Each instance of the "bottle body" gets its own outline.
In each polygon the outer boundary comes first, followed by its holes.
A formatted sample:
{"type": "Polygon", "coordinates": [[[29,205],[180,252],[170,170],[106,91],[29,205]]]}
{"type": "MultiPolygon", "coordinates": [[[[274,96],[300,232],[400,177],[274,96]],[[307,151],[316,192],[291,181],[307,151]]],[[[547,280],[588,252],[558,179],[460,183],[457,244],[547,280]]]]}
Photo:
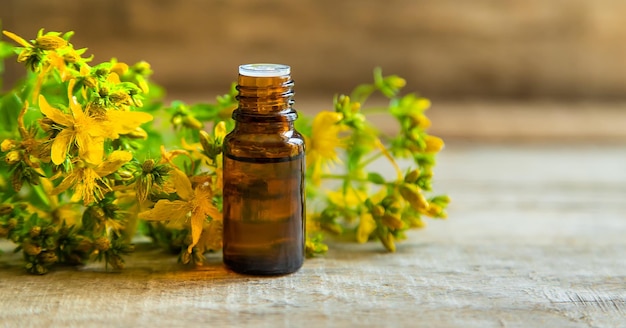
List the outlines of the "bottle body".
{"type": "MultiPolygon", "coordinates": [[[[241,68],[238,81],[239,97],[239,107],[232,113],[237,127],[224,138],[224,193],[223,209],[224,219],[224,244],[223,253],[225,265],[233,271],[246,274],[272,275],[296,272],[304,261],[305,221],[304,168],[304,139],[293,127],[293,122],[297,116],[292,108],[293,96],[291,77],[282,71],[280,76],[248,76],[241,68]]],[[[275,67],[269,66],[270,72],[275,67]]],[[[274,74],[262,72],[258,74],[274,74]]]]}

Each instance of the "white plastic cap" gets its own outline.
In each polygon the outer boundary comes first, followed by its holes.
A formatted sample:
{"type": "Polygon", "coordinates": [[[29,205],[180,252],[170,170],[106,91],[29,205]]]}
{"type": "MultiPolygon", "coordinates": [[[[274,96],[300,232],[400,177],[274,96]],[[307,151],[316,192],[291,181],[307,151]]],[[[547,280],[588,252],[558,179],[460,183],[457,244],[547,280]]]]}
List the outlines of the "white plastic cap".
{"type": "Polygon", "coordinates": [[[241,75],[253,77],[274,77],[285,76],[290,74],[290,66],[279,64],[261,63],[256,64],[248,64],[239,66],[239,74],[241,75]]]}

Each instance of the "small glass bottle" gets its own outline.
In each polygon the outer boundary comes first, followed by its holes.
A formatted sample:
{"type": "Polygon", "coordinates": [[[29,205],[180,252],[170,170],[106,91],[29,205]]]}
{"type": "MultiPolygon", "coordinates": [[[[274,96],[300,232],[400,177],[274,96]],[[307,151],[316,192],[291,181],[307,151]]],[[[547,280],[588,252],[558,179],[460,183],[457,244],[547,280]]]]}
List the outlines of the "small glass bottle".
{"type": "Polygon", "coordinates": [[[304,139],[294,128],[294,122],[297,117],[296,111],[292,108],[294,91],[289,66],[274,64],[250,64],[240,66],[237,86],[239,106],[233,113],[236,128],[224,138],[223,191],[224,236],[223,259],[226,266],[235,272],[257,275],[275,275],[295,272],[302,266],[304,258],[305,228],[304,159],[304,139]]]}

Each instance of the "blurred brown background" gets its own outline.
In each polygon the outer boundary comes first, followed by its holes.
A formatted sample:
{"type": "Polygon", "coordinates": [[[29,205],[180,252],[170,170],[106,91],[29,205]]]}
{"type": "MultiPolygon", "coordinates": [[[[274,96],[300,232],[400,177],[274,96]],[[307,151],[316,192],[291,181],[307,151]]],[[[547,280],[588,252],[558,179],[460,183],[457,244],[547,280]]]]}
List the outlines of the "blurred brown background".
{"type": "MultiPolygon", "coordinates": [[[[626,25],[622,17],[626,10],[626,2],[621,0],[403,0],[378,1],[284,0],[250,1],[91,0],[69,1],[31,0],[2,0],[0,16],[4,28],[27,38],[34,36],[40,27],[58,31],[75,30],[74,47],[87,47],[99,62],[114,56],[127,63],[145,59],[153,65],[155,80],[167,88],[169,98],[211,101],[216,94],[223,93],[236,77],[238,64],[252,62],[279,62],[291,65],[297,85],[297,104],[307,112],[330,107],[333,94],[350,91],[356,84],[370,80],[372,68],[380,66],[385,74],[399,74],[408,80],[408,88],[432,99],[437,109],[432,111],[436,132],[449,136],[502,137],[613,137],[626,139],[622,126],[626,119],[622,104],[626,97],[626,25]]],[[[12,64],[7,67],[8,81],[23,73],[23,67],[12,64]]]]}

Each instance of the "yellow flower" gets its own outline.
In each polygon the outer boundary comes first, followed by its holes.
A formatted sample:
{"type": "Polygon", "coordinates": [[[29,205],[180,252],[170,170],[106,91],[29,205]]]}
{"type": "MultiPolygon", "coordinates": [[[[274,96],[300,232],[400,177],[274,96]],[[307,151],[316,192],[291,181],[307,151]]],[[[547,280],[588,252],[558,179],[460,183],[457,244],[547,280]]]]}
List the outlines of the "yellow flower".
{"type": "Polygon", "coordinates": [[[312,126],[312,134],[310,139],[307,139],[306,156],[307,167],[311,169],[314,183],[319,185],[322,170],[327,168],[328,164],[335,162],[339,162],[339,158],[337,152],[337,148],[345,147],[343,140],[339,134],[347,129],[345,126],[338,124],[343,117],[341,113],[326,111],[322,111],[315,116],[312,126]]]}
{"type": "Polygon", "coordinates": [[[66,49],[74,51],[70,43],[57,35],[49,34],[39,36],[35,41],[34,45],[15,34],[4,30],[3,34],[22,46],[24,48],[18,56],[18,62],[24,62],[34,71],[39,71],[36,85],[33,91],[33,99],[36,100],[44,80],[52,70],[56,68],[63,83],[72,77],[72,73],[66,62],[65,58],[58,51],[67,53],[66,49]]]}
{"type": "MultiPolygon", "coordinates": [[[[222,215],[212,202],[213,192],[208,180],[200,183],[193,190],[191,182],[185,173],[175,167],[170,173],[170,177],[173,181],[177,194],[182,199],[172,201],[165,199],[159,200],[152,209],[143,212],[139,214],[139,218],[150,221],[166,221],[183,222],[190,218],[192,242],[188,247],[188,252],[191,253],[193,248],[200,240],[205,224],[206,218],[211,217],[212,221],[222,222],[222,215]]],[[[217,226],[212,227],[217,229],[217,226]]]]}
{"type": "Polygon", "coordinates": [[[368,197],[364,191],[353,189],[355,188],[349,188],[345,193],[341,190],[333,191],[329,191],[326,193],[329,200],[332,203],[343,208],[349,208],[356,207],[363,203],[368,197]]]}
{"type": "Polygon", "coordinates": [[[435,153],[440,151],[444,147],[444,143],[442,139],[437,137],[428,135],[425,139],[426,148],[425,148],[424,152],[429,153],[435,153]]]}
{"type": "Polygon", "coordinates": [[[78,162],[78,167],[72,170],[57,187],[52,190],[52,194],[56,195],[70,188],[74,188],[74,193],[71,198],[71,201],[75,202],[82,199],[86,206],[96,200],[101,200],[107,192],[111,191],[111,187],[106,182],[103,178],[106,176],[115,172],[126,163],[132,159],[132,153],[125,151],[114,151],[109,155],[108,159],[96,166],[90,165],[86,163],[78,162]]]}
{"type": "Polygon", "coordinates": [[[54,125],[61,130],[52,142],[51,157],[53,163],[59,165],[64,162],[70,149],[74,144],[78,149],[78,154],[80,158],[91,164],[101,164],[104,153],[104,142],[106,138],[116,139],[121,134],[131,133],[140,125],[151,120],[152,116],[148,113],[110,110],[104,116],[96,117],[90,115],[89,111],[84,111],[73,96],[73,90],[76,80],[71,80],[68,87],[69,106],[72,114],[66,114],[50,105],[42,94],[39,98],[39,104],[41,112],[56,124],[54,125]]]}
{"type": "Polygon", "coordinates": [[[71,146],[75,144],[78,148],[79,156],[87,162],[93,164],[99,164],[102,160],[104,152],[104,143],[106,134],[106,128],[102,120],[98,120],[84,112],[82,108],[76,101],[72,94],[72,90],[76,80],[71,80],[68,88],[69,106],[73,115],[66,114],[55,108],[51,107],[43,95],[39,95],[39,104],[41,112],[55,123],[61,130],[58,135],[54,138],[51,149],[51,158],[53,163],[58,165],[64,162],[66,158],[71,146]]]}

